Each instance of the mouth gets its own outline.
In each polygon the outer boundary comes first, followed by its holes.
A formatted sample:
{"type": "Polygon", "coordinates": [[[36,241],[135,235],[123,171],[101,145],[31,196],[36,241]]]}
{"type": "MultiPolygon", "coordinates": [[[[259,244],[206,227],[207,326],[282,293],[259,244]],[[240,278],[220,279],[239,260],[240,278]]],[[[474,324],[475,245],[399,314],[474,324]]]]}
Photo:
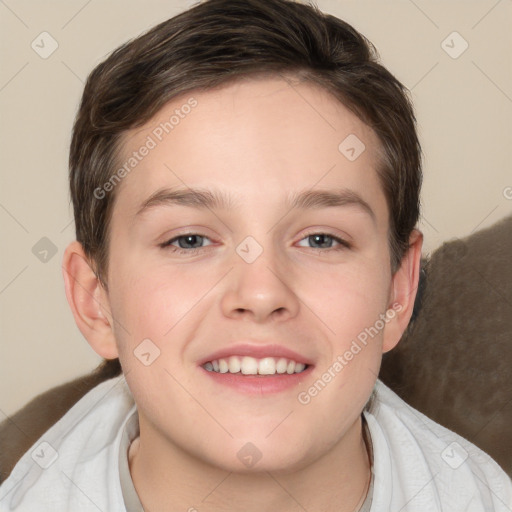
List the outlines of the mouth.
{"type": "Polygon", "coordinates": [[[207,371],[222,374],[237,374],[241,376],[264,376],[287,375],[300,374],[307,370],[311,365],[306,364],[290,359],[282,357],[270,357],[256,358],[248,356],[238,356],[234,355],[229,357],[214,359],[203,364],[202,367],[207,371]]]}
{"type": "Polygon", "coordinates": [[[258,397],[287,391],[291,392],[299,386],[304,386],[306,381],[309,380],[315,366],[312,358],[283,345],[258,343],[252,340],[226,347],[208,355],[198,362],[198,368],[214,387],[221,386],[224,390],[229,389],[233,392],[258,397]]]}
{"type": "Polygon", "coordinates": [[[271,357],[255,358],[248,356],[229,356],[229,357],[214,359],[199,366],[199,368],[214,386],[220,386],[224,389],[230,389],[236,393],[256,397],[260,397],[278,394],[288,391],[290,392],[300,386],[304,386],[306,381],[313,371],[314,365],[300,362],[282,357],[271,357]]]}

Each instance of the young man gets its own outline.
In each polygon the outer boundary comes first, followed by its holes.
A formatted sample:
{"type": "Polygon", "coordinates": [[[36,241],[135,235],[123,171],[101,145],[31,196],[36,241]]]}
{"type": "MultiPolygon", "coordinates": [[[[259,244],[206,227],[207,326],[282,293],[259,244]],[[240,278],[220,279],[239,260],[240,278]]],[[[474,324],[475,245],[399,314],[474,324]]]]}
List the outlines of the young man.
{"type": "Polygon", "coordinates": [[[411,317],[418,279],[422,237],[416,229],[421,177],[420,151],[412,108],[401,84],[377,62],[372,46],[350,26],[307,5],[283,0],[207,0],[118,49],[90,74],[75,124],[70,157],[70,180],[78,240],[67,247],[63,263],[66,294],[79,328],[98,355],[110,360],[119,358],[124,374],[102,383],[86,395],[24,455],[0,489],[0,510],[257,511],[512,511],[512,484],[496,463],[476,447],[412,409],[377,380],[382,354],[396,346],[411,317]]]}

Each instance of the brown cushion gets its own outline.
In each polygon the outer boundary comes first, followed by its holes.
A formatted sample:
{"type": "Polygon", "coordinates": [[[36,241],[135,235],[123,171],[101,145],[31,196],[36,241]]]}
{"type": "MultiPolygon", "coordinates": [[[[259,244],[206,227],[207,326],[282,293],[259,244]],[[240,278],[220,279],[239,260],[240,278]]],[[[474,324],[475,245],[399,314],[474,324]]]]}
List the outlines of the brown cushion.
{"type": "Polygon", "coordinates": [[[380,378],[408,403],[432,419],[458,433],[491,455],[511,476],[512,474],[512,227],[512,216],[464,239],[451,241],[443,245],[435,252],[426,266],[426,287],[422,294],[422,304],[416,318],[396,348],[384,356],[380,378]]]}

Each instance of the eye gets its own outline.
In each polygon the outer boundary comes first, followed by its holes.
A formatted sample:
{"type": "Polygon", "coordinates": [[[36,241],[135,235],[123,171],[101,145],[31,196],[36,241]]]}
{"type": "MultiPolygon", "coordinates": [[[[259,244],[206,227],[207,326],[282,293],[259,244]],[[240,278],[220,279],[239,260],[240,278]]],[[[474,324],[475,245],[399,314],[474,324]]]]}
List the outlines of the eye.
{"type": "Polygon", "coordinates": [[[311,243],[319,245],[322,247],[312,247],[313,249],[320,250],[323,252],[327,252],[333,250],[342,250],[351,248],[351,244],[345,240],[339,237],[334,236],[327,233],[311,233],[302,239],[301,241],[306,240],[311,243]],[[332,247],[332,243],[333,241],[338,244],[338,247],[332,247]]]}
{"type": "MultiPolygon", "coordinates": [[[[185,233],[160,244],[160,248],[183,254],[194,254],[199,251],[212,244],[209,238],[205,235],[197,233],[185,233]],[[209,241],[210,243],[203,245],[204,241],[209,241]]],[[[351,244],[342,238],[326,233],[311,233],[302,239],[301,242],[306,240],[313,245],[312,249],[323,252],[337,251],[351,248],[351,244]],[[333,247],[333,243],[338,245],[333,247]]]]}
{"type": "Polygon", "coordinates": [[[204,247],[202,244],[205,240],[210,240],[207,236],[201,234],[195,233],[187,233],[173,238],[166,242],[160,245],[162,248],[181,253],[192,254],[198,251],[204,247]],[[175,245],[177,242],[178,246],[175,245]]]}

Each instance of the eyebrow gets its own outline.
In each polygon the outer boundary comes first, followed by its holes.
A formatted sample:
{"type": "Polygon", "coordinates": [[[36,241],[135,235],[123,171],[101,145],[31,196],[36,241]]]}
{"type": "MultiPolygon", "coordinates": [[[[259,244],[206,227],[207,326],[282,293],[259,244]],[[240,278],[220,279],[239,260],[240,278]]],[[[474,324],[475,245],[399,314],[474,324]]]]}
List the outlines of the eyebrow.
{"type": "MultiPolygon", "coordinates": [[[[183,206],[201,209],[233,209],[241,203],[236,201],[232,197],[221,192],[199,188],[174,189],[164,188],[158,190],[142,203],[136,214],[137,217],[150,209],[160,206],[183,206]]],[[[355,206],[366,212],[376,223],[376,215],[368,203],[356,191],[345,189],[341,189],[337,191],[327,190],[310,190],[289,194],[286,205],[290,209],[316,209],[332,207],[355,206]]]]}

